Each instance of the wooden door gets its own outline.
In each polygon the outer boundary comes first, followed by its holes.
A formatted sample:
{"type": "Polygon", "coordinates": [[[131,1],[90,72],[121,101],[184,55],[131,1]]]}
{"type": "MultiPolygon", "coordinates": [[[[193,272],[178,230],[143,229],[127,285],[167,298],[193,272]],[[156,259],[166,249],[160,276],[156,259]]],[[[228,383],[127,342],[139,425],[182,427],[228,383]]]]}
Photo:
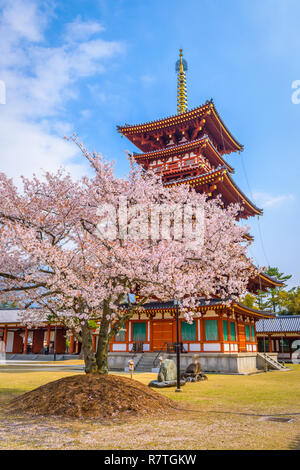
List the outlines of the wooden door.
{"type": "Polygon", "coordinates": [[[38,354],[42,353],[43,348],[44,332],[42,329],[36,329],[34,330],[33,331],[32,352],[34,354],[38,354]]]}
{"type": "Polygon", "coordinates": [[[63,329],[57,329],[56,336],[56,350],[57,354],[63,354],[65,353],[66,345],[65,330],[63,329]]]}
{"type": "Polygon", "coordinates": [[[157,320],[152,323],[152,347],[153,351],[157,351],[161,350],[166,342],[171,343],[174,341],[173,338],[173,321],[171,320],[157,320]]]}
{"type": "Polygon", "coordinates": [[[242,352],[246,351],[246,336],[245,325],[241,324],[238,324],[238,328],[239,344],[239,348],[240,352],[242,352]]]}
{"type": "Polygon", "coordinates": [[[18,354],[22,354],[23,352],[23,337],[16,331],[14,334],[13,349],[13,353],[18,354]]]}

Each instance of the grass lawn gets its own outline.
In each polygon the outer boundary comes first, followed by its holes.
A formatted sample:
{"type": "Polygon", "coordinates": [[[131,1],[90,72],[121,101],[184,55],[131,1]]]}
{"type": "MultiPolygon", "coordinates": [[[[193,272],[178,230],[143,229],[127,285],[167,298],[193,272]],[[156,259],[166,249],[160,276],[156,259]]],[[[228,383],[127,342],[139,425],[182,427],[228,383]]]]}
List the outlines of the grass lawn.
{"type": "MultiPolygon", "coordinates": [[[[300,365],[293,365],[291,372],[272,372],[249,376],[217,375],[208,375],[208,381],[185,384],[182,393],[175,393],[173,388],[158,391],[182,405],[187,411],[170,411],[169,418],[132,418],[127,421],[117,419],[108,421],[39,417],[7,413],[5,404],[14,397],[48,382],[67,376],[74,375],[74,371],[28,371],[10,372],[0,368],[0,449],[288,449],[296,439],[300,437],[300,365]],[[286,423],[266,421],[265,415],[280,416],[282,413],[294,419],[291,423],[286,423]]],[[[155,377],[155,374],[135,374],[135,379],[146,384],[155,377]]]]}

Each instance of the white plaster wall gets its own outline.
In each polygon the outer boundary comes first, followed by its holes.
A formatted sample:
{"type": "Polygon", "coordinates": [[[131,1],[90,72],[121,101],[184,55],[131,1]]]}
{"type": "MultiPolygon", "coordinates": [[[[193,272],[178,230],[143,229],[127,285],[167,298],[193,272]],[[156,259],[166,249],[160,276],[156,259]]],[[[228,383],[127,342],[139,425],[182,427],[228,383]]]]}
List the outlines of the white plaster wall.
{"type": "Polygon", "coordinates": [[[118,344],[116,343],[112,345],[113,352],[114,351],[126,351],[126,344],[118,344]]]}
{"type": "Polygon", "coordinates": [[[190,343],[190,351],[196,352],[197,350],[197,352],[201,350],[200,345],[201,344],[194,343],[190,343]]]}
{"type": "Polygon", "coordinates": [[[221,346],[220,343],[204,343],[203,348],[204,351],[219,351],[221,350],[221,346]]]}

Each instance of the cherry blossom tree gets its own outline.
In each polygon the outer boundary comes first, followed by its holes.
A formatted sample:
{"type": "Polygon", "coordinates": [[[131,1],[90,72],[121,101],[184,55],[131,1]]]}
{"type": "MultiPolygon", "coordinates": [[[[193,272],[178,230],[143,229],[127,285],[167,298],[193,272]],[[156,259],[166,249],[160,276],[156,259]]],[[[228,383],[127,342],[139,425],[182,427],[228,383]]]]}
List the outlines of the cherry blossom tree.
{"type": "Polygon", "coordinates": [[[5,174],[0,174],[0,302],[16,302],[24,307],[23,320],[36,326],[47,317],[64,325],[82,342],[86,373],[107,373],[107,357],[111,340],[138,309],[139,311],[147,301],[155,299],[180,301],[182,311],[188,320],[192,319],[196,298],[219,297],[223,299],[237,299],[245,292],[249,278],[253,273],[252,261],[246,256],[247,244],[244,237],[249,228],[236,225],[237,214],[242,208],[234,205],[224,208],[220,199],[209,200],[186,185],[166,187],[160,179],[151,172],[146,173],[130,159],[130,173],[125,179],[115,177],[112,164],[104,160],[100,154],[90,153],[73,135],[72,140],[78,145],[95,173],[76,182],[61,169],[56,174],[46,173],[42,180],[34,176],[30,179],[23,178],[23,187],[21,192],[5,174]],[[91,329],[99,323],[99,335],[96,353],[93,349],[91,329]],[[195,208],[196,212],[183,211],[183,217],[173,214],[174,205],[178,208],[195,208]],[[169,233],[164,237],[163,213],[168,213],[169,233]],[[197,227],[196,214],[199,207],[204,215],[202,226],[197,227]],[[152,214],[158,209],[159,214],[153,223],[152,214]],[[200,243],[189,243],[194,238],[201,238],[200,243]],[[190,217],[188,225],[184,216],[189,212],[190,217]],[[131,294],[137,295],[134,303],[131,294]]]}

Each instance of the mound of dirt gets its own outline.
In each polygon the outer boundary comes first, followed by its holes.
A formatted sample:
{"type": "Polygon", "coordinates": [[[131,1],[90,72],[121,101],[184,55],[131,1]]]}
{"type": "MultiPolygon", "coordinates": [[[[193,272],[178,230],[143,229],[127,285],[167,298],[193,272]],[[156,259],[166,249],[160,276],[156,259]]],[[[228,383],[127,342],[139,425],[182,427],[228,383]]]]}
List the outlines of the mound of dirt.
{"type": "Polygon", "coordinates": [[[46,384],[22,395],[14,399],[9,406],[12,411],[20,411],[38,415],[56,415],[70,417],[103,418],[115,418],[131,415],[160,414],[169,412],[174,405],[172,401],[141,383],[124,377],[112,375],[75,375],[57,380],[46,384]]]}

